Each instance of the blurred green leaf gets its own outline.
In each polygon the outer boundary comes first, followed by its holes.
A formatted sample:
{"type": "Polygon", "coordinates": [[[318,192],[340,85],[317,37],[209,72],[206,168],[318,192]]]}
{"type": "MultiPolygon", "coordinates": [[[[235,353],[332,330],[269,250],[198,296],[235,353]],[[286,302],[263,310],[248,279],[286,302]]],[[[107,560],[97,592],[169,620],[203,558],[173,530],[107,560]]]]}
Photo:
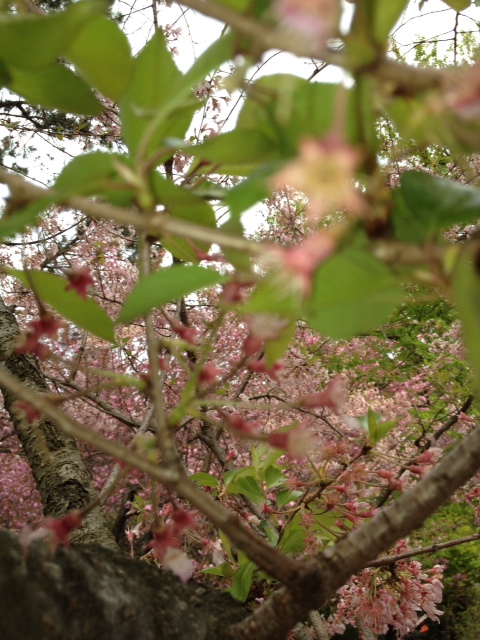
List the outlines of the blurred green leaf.
{"type": "Polygon", "coordinates": [[[62,316],[88,332],[115,345],[114,324],[102,308],[90,298],[84,299],[75,291],[67,290],[68,280],[54,274],[31,270],[21,271],[7,268],[8,273],[20,280],[28,289],[33,289],[35,293],[41,300],[49,305],[62,316]]]}
{"type": "Polygon", "coordinates": [[[145,315],[154,308],[158,308],[171,301],[199,290],[210,287],[216,284],[223,282],[226,278],[214,270],[204,268],[194,265],[174,265],[148,275],[139,282],[130,293],[125,302],[117,319],[117,323],[124,323],[129,322],[137,317],[145,315]]]}
{"type": "Polygon", "coordinates": [[[120,99],[130,83],[133,69],[133,60],[131,56],[128,39],[115,22],[103,16],[99,16],[84,25],[77,37],[75,37],[65,55],[75,66],[84,79],[98,90],[105,96],[116,102],[120,99]]]}
{"type": "Polygon", "coordinates": [[[410,171],[403,174],[401,180],[401,187],[393,192],[394,208],[392,214],[392,221],[396,237],[403,242],[423,242],[437,235],[439,231],[443,230],[455,224],[465,224],[477,221],[480,204],[480,189],[437,177],[423,172],[410,171]]]}
{"type": "Polygon", "coordinates": [[[335,255],[320,267],[314,275],[312,296],[306,305],[305,313],[308,324],[323,335],[338,339],[351,337],[357,334],[366,333],[378,328],[404,299],[404,294],[400,285],[396,279],[386,267],[367,253],[357,249],[348,249],[335,255]]]}
{"type": "Polygon", "coordinates": [[[207,473],[203,472],[198,472],[189,476],[189,479],[193,481],[200,486],[204,486],[208,487],[217,488],[219,483],[218,478],[215,477],[207,473]]]}
{"type": "Polygon", "coordinates": [[[6,215],[4,214],[0,219],[0,238],[7,238],[23,231],[30,226],[35,226],[39,214],[49,209],[52,205],[56,203],[56,198],[52,196],[41,198],[22,208],[6,215]]]}
{"type": "Polygon", "coordinates": [[[256,504],[262,503],[265,499],[264,494],[255,479],[251,476],[237,478],[228,485],[228,492],[234,494],[241,494],[246,496],[256,504]]]}
{"type": "Polygon", "coordinates": [[[462,11],[468,8],[471,4],[471,0],[443,0],[444,3],[451,8],[458,12],[462,11]]]}
{"type": "Polygon", "coordinates": [[[249,594],[253,581],[253,576],[256,566],[253,562],[248,562],[239,567],[236,572],[230,590],[232,597],[241,602],[245,602],[249,594]]]}
{"type": "Polygon", "coordinates": [[[231,579],[234,575],[234,571],[231,564],[229,562],[225,562],[220,565],[216,567],[213,567],[201,570],[200,573],[225,577],[231,579]]]}
{"type": "Polygon", "coordinates": [[[66,11],[44,15],[29,13],[21,13],[14,15],[0,15],[0,58],[10,66],[31,72],[53,64],[59,56],[63,54],[78,34],[80,28],[88,21],[97,17],[99,12],[103,10],[104,6],[102,2],[84,2],[80,1],[69,6],[66,11]]]}
{"type": "Polygon", "coordinates": [[[462,331],[469,361],[473,371],[476,390],[480,390],[480,342],[479,338],[480,316],[480,280],[477,263],[478,257],[472,258],[466,250],[460,257],[452,275],[454,299],[462,322],[462,331]]]}
{"type": "Polygon", "coordinates": [[[102,107],[86,83],[65,66],[56,65],[34,71],[26,71],[12,67],[10,70],[11,78],[8,88],[20,95],[33,104],[49,109],[56,109],[62,112],[67,113],[91,116],[98,115],[102,112],[102,107]]]}
{"type": "Polygon", "coordinates": [[[409,0],[389,0],[386,2],[377,2],[375,6],[374,29],[374,35],[377,42],[382,43],[386,42],[391,31],[406,8],[408,4],[409,0]]]}

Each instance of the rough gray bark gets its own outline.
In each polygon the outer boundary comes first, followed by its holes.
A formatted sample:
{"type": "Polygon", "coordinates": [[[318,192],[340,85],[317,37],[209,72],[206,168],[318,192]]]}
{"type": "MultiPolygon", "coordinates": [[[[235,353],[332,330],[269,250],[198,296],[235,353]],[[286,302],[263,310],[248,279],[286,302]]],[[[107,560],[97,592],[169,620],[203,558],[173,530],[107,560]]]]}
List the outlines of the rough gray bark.
{"type": "MultiPolygon", "coordinates": [[[[96,497],[89,472],[73,439],[66,436],[49,420],[44,418],[35,426],[27,421],[23,412],[17,408],[15,401],[19,399],[2,387],[5,405],[24,450],[41,497],[45,515],[60,518],[73,509],[81,509],[92,503],[96,497]]],[[[38,393],[49,393],[47,383],[35,357],[29,354],[15,354],[15,341],[20,331],[14,315],[0,298],[0,363],[5,369],[38,393]]],[[[77,542],[102,544],[116,549],[116,544],[102,512],[99,508],[95,508],[86,515],[83,525],[71,534],[71,540],[77,542]]]]}
{"type": "Polygon", "coordinates": [[[44,544],[33,544],[26,557],[15,536],[6,531],[0,531],[0,639],[5,640],[147,640],[221,640],[227,627],[246,616],[245,609],[227,595],[204,585],[192,584],[184,585],[171,574],[146,563],[135,560],[97,545],[82,545],[68,551],[61,549],[52,557],[44,544]]]}

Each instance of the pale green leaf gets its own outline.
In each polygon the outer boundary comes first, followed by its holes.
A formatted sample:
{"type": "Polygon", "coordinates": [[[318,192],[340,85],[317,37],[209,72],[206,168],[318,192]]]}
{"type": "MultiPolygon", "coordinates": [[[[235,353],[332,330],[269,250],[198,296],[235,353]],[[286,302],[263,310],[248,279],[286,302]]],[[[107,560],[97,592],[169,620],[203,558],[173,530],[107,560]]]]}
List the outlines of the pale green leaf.
{"type": "Polygon", "coordinates": [[[59,64],[34,71],[27,71],[15,68],[10,68],[11,80],[8,86],[13,91],[26,99],[33,104],[49,109],[56,109],[62,112],[89,116],[98,115],[102,112],[102,107],[85,82],[66,67],[59,64]]]}
{"type": "Polygon", "coordinates": [[[224,276],[213,270],[204,268],[194,265],[174,265],[168,268],[149,274],[138,283],[129,295],[117,319],[117,323],[125,323],[148,313],[154,308],[158,308],[174,300],[199,290],[213,286],[227,280],[224,276]]]}
{"type": "Polygon", "coordinates": [[[133,69],[133,60],[131,56],[128,39],[115,22],[103,16],[99,16],[85,24],[78,35],[73,41],[65,55],[74,65],[83,78],[105,96],[116,102],[120,99],[130,83],[133,69]]]}

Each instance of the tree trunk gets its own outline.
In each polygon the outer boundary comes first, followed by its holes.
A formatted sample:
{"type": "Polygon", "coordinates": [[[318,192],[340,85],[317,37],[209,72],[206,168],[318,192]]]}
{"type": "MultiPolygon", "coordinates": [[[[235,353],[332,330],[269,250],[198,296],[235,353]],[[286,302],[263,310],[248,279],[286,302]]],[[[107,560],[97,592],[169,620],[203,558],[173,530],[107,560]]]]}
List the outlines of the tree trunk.
{"type": "Polygon", "coordinates": [[[144,562],[134,560],[98,545],[84,545],[68,550],[60,549],[53,557],[44,543],[33,543],[25,556],[15,536],[6,531],[0,531],[0,639],[5,640],[135,640],[221,640],[228,626],[243,619],[248,614],[243,607],[229,596],[207,586],[191,583],[184,585],[173,575],[144,562]]]}
{"type": "MultiPolygon", "coordinates": [[[[92,503],[96,497],[89,472],[82,458],[74,440],[66,436],[49,420],[44,417],[37,425],[32,425],[17,406],[15,401],[20,400],[2,387],[5,405],[21,443],[40,493],[45,514],[59,519],[73,509],[80,509],[92,503]]],[[[15,341],[20,333],[15,317],[0,297],[0,363],[5,369],[38,393],[49,393],[48,385],[35,357],[29,354],[19,354],[15,352],[15,341]]],[[[116,548],[116,543],[100,508],[94,508],[86,515],[83,525],[71,533],[72,542],[99,543],[112,548],[116,548]]]]}

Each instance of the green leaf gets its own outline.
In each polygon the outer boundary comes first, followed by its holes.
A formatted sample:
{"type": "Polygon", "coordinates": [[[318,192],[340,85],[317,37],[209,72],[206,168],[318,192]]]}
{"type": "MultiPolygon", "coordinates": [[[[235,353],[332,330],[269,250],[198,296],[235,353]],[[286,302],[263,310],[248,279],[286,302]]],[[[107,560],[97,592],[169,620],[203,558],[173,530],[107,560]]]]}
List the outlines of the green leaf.
{"type": "Polygon", "coordinates": [[[8,86],[12,91],[20,95],[32,103],[48,109],[55,109],[67,113],[91,116],[98,115],[102,112],[102,107],[86,83],[65,66],[56,65],[34,71],[26,71],[12,67],[10,71],[11,75],[11,81],[8,86]]]}
{"type": "Polygon", "coordinates": [[[276,502],[279,508],[283,507],[287,504],[291,502],[295,502],[299,497],[303,495],[301,491],[292,491],[287,489],[279,492],[276,498],[276,502]]]}
{"type": "Polygon", "coordinates": [[[265,481],[268,489],[270,489],[280,485],[284,484],[285,479],[280,468],[273,466],[269,466],[265,471],[265,481]]]}
{"type": "Polygon", "coordinates": [[[244,495],[253,501],[254,503],[259,504],[265,500],[265,496],[255,479],[251,475],[246,477],[240,477],[228,485],[228,492],[234,494],[240,494],[244,495]]]}
{"type": "Polygon", "coordinates": [[[203,573],[211,575],[221,576],[230,579],[234,576],[234,572],[232,567],[229,562],[225,562],[218,566],[200,570],[200,573],[203,573]]]}
{"type": "MultiPolygon", "coordinates": [[[[192,191],[174,184],[171,180],[166,179],[157,172],[154,172],[151,177],[152,187],[157,202],[165,207],[165,211],[172,217],[208,227],[216,228],[216,217],[211,205],[192,191]]],[[[198,256],[191,244],[182,238],[163,235],[162,240],[163,246],[175,256],[187,262],[199,262],[198,256]]],[[[194,246],[207,253],[211,243],[201,242],[196,242],[194,246]]]]}
{"type": "Polygon", "coordinates": [[[260,131],[253,129],[239,129],[208,139],[200,145],[186,147],[187,151],[203,161],[208,161],[219,167],[219,172],[241,175],[245,172],[249,174],[254,166],[273,160],[278,156],[275,146],[269,138],[260,131]]]}
{"type": "Polygon", "coordinates": [[[65,55],[75,66],[84,79],[98,90],[105,96],[116,102],[120,99],[130,83],[133,69],[133,63],[127,38],[118,25],[104,16],[100,16],[86,23],[78,35],[73,41],[65,55]]]}
{"type": "Polygon", "coordinates": [[[61,192],[62,196],[67,197],[78,195],[100,195],[110,202],[119,206],[129,206],[133,201],[136,195],[133,189],[124,184],[124,178],[118,174],[117,165],[128,164],[128,157],[118,154],[96,151],[75,157],[70,163],[66,165],[58,177],[54,186],[56,190],[61,192]],[[120,186],[116,189],[111,186],[118,182],[120,186]]]}
{"type": "Polygon", "coordinates": [[[480,204],[480,189],[437,177],[421,172],[409,171],[402,175],[400,190],[395,190],[393,194],[394,207],[392,215],[392,220],[396,237],[403,242],[414,242],[421,243],[435,236],[442,230],[456,224],[466,224],[478,220],[480,204]]]}
{"type": "Polygon", "coordinates": [[[112,154],[99,151],[88,153],[76,157],[65,166],[57,178],[53,187],[66,196],[79,195],[92,195],[97,194],[103,190],[105,181],[110,180],[118,176],[114,166],[114,159],[121,157],[117,154],[112,154]]]}
{"type": "Polygon", "coordinates": [[[382,422],[382,415],[374,411],[369,407],[367,414],[360,416],[356,416],[356,419],[368,434],[368,444],[373,447],[390,432],[392,428],[396,426],[397,422],[396,420],[382,422]]]}
{"type": "Polygon", "coordinates": [[[9,65],[28,71],[33,71],[51,65],[69,46],[83,24],[90,19],[96,17],[103,7],[101,2],[77,2],[69,7],[66,11],[47,15],[32,14],[0,15],[0,58],[9,65]]]}
{"type": "Polygon", "coordinates": [[[131,153],[135,153],[141,140],[147,135],[146,147],[141,150],[142,157],[158,148],[166,136],[183,137],[189,125],[194,112],[198,109],[199,104],[192,94],[186,95],[173,114],[166,107],[171,103],[174,87],[183,76],[175,64],[165,42],[165,38],[162,31],[158,30],[139,54],[135,60],[132,80],[120,103],[122,130],[125,141],[131,153]],[[166,117],[160,117],[164,112],[166,117]]]}
{"type": "Polygon", "coordinates": [[[207,473],[203,472],[198,472],[192,475],[188,478],[193,481],[200,486],[205,486],[215,488],[217,488],[219,482],[217,478],[207,473]]]}
{"type": "Polygon", "coordinates": [[[458,12],[462,11],[468,8],[471,4],[471,0],[443,0],[444,3],[451,8],[458,12]]]}
{"type": "Polygon", "coordinates": [[[299,514],[298,513],[286,527],[283,535],[277,547],[278,551],[287,554],[291,554],[300,552],[304,550],[305,545],[306,529],[301,523],[299,514]]]}
{"type": "Polygon", "coordinates": [[[462,331],[469,361],[473,371],[476,390],[480,390],[480,342],[479,338],[480,316],[480,279],[477,265],[468,253],[464,252],[460,257],[452,276],[454,297],[462,324],[462,331]]]}
{"type": "MultiPolygon", "coordinates": [[[[250,85],[247,99],[238,119],[237,130],[255,130],[261,133],[274,144],[278,150],[277,159],[289,158],[297,154],[299,142],[306,137],[320,138],[330,133],[335,121],[338,99],[338,91],[346,91],[333,84],[312,83],[292,75],[283,74],[265,77],[250,85]]],[[[346,137],[349,142],[355,141],[358,137],[355,112],[350,93],[347,94],[347,124],[346,137]]]]}
{"type": "Polygon", "coordinates": [[[56,198],[52,196],[40,198],[23,208],[7,215],[4,214],[0,219],[0,238],[7,238],[24,231],[27,227],[35,225],[39,214],[48,209],[56,202],[56,198]]]}
{"type": "Polygon", "coordinates": [[[312,296],[306,305],[306,317],[309,325],[323,335],[338,339],[351,337],[357,334],[367,333],[381,326],[405,297],[400,285],[388,269],[369,254],[357,249],[349,249],[335,255],[318,269],[314,275],[312,296]]]}
{"type": "Polygon", "coordinates": [[[271,367],[281,359],[293,339],[297,329],[297,322],[294,320],[286,325],[279,333],[278,337],[275,339],[266,341],[264,349],[265,357],[265,365],[267,369],[271,367]]]}
{"type": "Polygon", "coordinates": [[[389,0],[386,2],[377,2],[375,6],[374,31],[374,35],[377,42],[382,43],[386,42],[391,31],[404,11],[408,4],[409,0],[389,0]]]}
{"type": "Polygon", "coordinates": [[[139,282],[130,293],[120,313],[116,323],[124,323],[146,314],[154,308],[158,308],[171,301],[205,288],[213,286],[226,280],[226,277],[213,270],[204,268],[194,265],[175,265],[148,275],[139,282]]]}
{"type": "Polygon", "coordinates": [[[239,567],[235,574],[230,591],[232,597],[241,602],[245,602],[250,591],[253,581],[253,576],[256,566],[253,562],[248,562],[239,567]]]}
{"type": "Polygon", "coordinates": [[[116,343],[113,323],[103,309],[91,298],[83,299],[76,291],[66,290],[69,281],[54,274],[30,270],[23,271],[8,269],[7,272],[18,279],[29,289],[33,289],[40,299],[49,305],[65,318],[88,332],[114,344],[116,343]]]}

